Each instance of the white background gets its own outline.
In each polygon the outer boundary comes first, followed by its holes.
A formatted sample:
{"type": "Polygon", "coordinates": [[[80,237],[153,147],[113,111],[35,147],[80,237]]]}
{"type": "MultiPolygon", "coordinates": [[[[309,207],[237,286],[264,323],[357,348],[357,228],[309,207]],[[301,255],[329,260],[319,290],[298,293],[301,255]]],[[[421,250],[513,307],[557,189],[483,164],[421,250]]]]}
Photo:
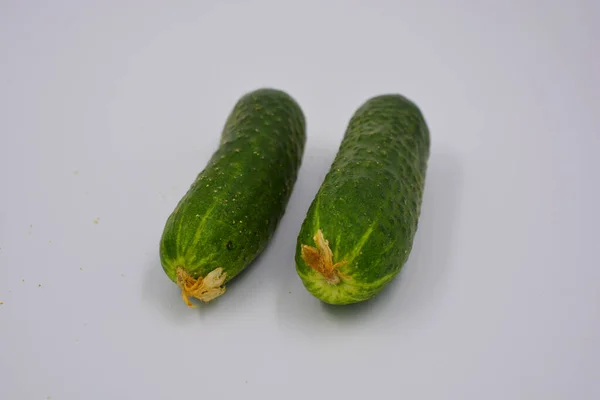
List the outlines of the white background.
{"type": "Polygon", "coordinates": [[[596,1],[311,1],[1,1],[0,7],[0,302],[0,399],[165,399],[272,398],[525,399],[600,399],[600,262],[598,258],[600,143],[600,3],[596,1]],[[404,94],[419,104],[431,129],[432,149],[421,222],[413,252],[401,275],[375,300],[360,305],[334,308],[323,305],[305,290],[294,269],[293,254],[301,222],[335,154],[351,114],[367,97],[392,92],[404,94]],[[288,91],[301,105],[307,117],[308,140],[300,174],[284,218],[268,250],[212,304],[189,310],[159,265],[158,244],[166,218],[216,148],[222,126],[235,101],[246,92],[266,85],[288,91]]]}

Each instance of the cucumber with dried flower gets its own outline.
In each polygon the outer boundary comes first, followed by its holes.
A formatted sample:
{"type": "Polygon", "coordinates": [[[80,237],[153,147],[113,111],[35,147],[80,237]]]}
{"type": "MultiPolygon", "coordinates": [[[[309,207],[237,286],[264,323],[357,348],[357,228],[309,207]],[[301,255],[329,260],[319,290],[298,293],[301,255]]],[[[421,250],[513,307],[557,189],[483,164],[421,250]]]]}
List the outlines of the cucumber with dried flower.
{"type": "Polygon", "coordinates": [[[430,135],[425,119],[416,104],[401,95],[387,94],[372,98],[361,105],[351,118],[335,159],[308,211],[298,236],[295,258],[297,272],[307,290],[323,302],[342,305],[364,301],[376,296],[400,271],[410,254],[420,214],[430,147],[430,135]]]}
{"type": "Polygon", "coordinates": [[[246,94],[239,99],[228,117],[222,132],[219,146],[167,220],[160,242],[160,257],[162,266],[167,276],[180,287],[183,300],[193,308],[190,298],[196,298],[206,303],[225,293],[225,284],[245,269],[265,249],[283,216],[295,183],[302,158],[306,139],[304,114],[296,101],[286,93],[277,89],[263,88],[246,94]]]}

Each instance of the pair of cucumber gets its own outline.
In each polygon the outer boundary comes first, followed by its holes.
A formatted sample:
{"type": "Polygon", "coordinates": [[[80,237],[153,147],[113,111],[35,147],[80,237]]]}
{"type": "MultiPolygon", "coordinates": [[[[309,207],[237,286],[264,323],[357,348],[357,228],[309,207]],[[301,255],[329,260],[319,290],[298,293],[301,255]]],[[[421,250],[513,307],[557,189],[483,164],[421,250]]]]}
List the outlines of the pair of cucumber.
{"type": "MultiPolygon", "coordinates": [[[[410,253],[419,218],[430,146],[429,132],[422,113],[414,103],[402,96],[390,94],[370,98],[352,116],[337,155],[310,207],[298,235],[295,258],[297,272],[307,290],[323,302],[340,305],[359,302],[375,297],[400,271],[410,253]]],[[[239,99],[229,116],[222,132],[219,147],[167,220],[160,244],[161,263],[167,276],[180,287],[183,300],[192,308],[191,297],[207,302],[225,293],[225,284],[250,264],[265,248],[272,237],[284,213],[295,183],[304,152],[306,134],[304,114],[296,101],[283,91],[267,88],[250,92],[239,99]]]]}

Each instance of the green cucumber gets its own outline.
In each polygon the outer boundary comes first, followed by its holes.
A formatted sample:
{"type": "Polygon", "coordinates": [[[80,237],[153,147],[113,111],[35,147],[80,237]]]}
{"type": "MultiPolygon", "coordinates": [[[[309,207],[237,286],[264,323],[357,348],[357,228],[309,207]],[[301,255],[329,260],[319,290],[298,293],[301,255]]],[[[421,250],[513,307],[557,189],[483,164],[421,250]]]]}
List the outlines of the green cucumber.
{"type": "Polygon", "coordinates": [[[284,214],[290,196],[294,186],[302,159],[306,138],[304,114],[296,101],[283,91],[267,88],[262,88],[246,94],[239,99],[228,117],[221,135],[219,147],[168,218],[160,242],[160,257],[162,266],[167,276],[181,288],[182,298],[188,306],[194,307],[189,298],[193,297],[208,303],[225,292],[225,284],[247,267],[266,247],[284,214]]]}
{"type": "Polygon", "coordinates": [[[375,297],[399,273],[410,254],[420,214],[430,147],[430,133],[420,109],[411,101],[401,95],[387,94],[371,98],[359,107],[350,120],[338,152],[322,184],[310,206],[298,236],[295,258],[297,272],[307,290],[317,298],[326,303],[340,305],[360,302],[375,297]]]}

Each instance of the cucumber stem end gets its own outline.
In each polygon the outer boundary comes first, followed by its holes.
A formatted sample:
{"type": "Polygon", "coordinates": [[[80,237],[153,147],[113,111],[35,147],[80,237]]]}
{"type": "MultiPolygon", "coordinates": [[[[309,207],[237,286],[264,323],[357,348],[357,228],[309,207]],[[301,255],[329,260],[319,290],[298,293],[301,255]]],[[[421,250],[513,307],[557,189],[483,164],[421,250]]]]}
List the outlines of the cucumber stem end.
{"type": "Polygon", "coordinates": [[[216,268],[205,276],[204,278],[200,277],[195,279],[186,272],[182,266],[178,267],[176,272],[177,278],[177,284],[180,288],[183,301],[191,308],[196,308],[190,301],[190,297],[196,298],[204,302],[208,302],[221,295],[225,292],[226,288],[223,285],[227,275],[221,267],[216,268]]]}
{"type": "Polygon", "coordinates": [[[306,264],[323,276],[329,284],[336,285],[340,283],[340,278],[347,279],[352,279],[339,271],[339,267],[345,265],[347,261],[345,260],[333,264],[333,254],[329,246],[329,242],[324,238],[322,230],[320,228],[313,238],[317,248],[302,244],[301,247],[301,255],[306,264]]]}

